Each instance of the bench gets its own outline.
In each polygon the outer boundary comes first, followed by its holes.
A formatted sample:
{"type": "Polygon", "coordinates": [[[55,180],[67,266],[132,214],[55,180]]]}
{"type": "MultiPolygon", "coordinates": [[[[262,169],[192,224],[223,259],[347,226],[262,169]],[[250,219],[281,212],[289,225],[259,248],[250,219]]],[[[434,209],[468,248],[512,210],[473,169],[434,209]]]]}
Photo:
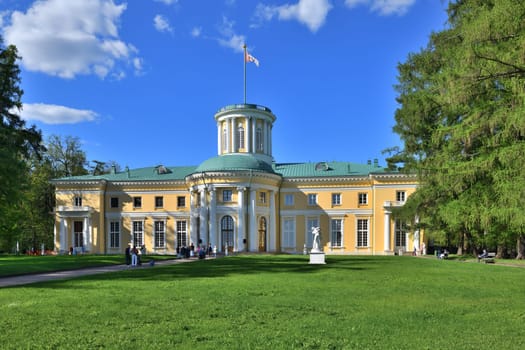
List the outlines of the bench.
{"type": "Polygon", "coordinates": [[[485,264],[490,263],[495,263],[495,261],[496,253],[492,252],[488,252],[486,257],[484,257],[478,258],[478,262],[483,261],[485,264]]]}

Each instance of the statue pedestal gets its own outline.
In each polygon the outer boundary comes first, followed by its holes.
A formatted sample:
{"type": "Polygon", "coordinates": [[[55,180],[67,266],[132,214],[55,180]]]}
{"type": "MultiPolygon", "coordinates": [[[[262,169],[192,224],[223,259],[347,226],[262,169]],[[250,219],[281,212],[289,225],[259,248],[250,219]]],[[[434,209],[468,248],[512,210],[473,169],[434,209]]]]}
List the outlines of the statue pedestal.
{"type": "Polygon", "coordinates": [[[310,264],[326,264],[325,259],[325,253],[321,251],[311,251],[310,254],[310,264]]]}

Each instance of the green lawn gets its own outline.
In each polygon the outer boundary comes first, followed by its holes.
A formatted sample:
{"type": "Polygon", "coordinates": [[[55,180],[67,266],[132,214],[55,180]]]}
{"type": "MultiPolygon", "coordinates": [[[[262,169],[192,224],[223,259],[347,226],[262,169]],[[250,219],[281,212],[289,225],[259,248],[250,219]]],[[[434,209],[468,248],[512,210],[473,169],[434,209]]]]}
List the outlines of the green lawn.
{"type": "Polygon", "coordinates": [[[498,265],[406,257],[385,257],[327,256],[327,265],[309,265],[306,256],[254,256],[239,256],[152,268],[135,269],[75,279],[0,289],[0,344],[3,349],[190,349],[495,349],[525,349],[523,333],[525,321],[525,269],[498,265]]]}
{"type": "MultiPolygon", "coordinates": [[[[78,255],[72,256],[66,255],[50,256],[32,256],[22,255],[18,256],[12,255],[0,255],[0,278],[2,277],[46,272],[77,269],[89,267],[103,266],[126,263],[123,255],[78,255]]],[[[144,257],[144,261],[148,261],[151,259],[159,260],[164,259],[171,259],[175,258],[174,256],[148,255],[144,257]]]]}

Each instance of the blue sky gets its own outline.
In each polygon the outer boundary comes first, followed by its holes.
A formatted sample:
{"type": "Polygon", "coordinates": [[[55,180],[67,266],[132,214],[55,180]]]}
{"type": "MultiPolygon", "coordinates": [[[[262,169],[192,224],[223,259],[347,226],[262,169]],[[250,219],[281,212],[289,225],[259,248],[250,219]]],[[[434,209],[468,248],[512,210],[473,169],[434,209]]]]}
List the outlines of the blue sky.
{"type": "Polygon", "coordinates": [[[22,57],[23,119],[41,129],[46,140],[50,134],[79,137],[88,160],[111,161],[132,168],[158,165],[196,165],[217,154],[217,133],[213,114],[223,106],[243,102],[243,63],[242,44],[246,42],[249,52],[260,61],[259,67],[252,63],[247,64],[247,102],[268,106],[277,117],[273,130],[273,151],[276,162],[348,161],[363,163],[376,157],[384,165],[383,149],[401,144],[392,130],[396,105],[394,88],[398,63],[405,61],[409,53],[418,51],[427,44],[430,33],[445,28],[447,2],[439,0],[131,0],[0,0],[0,28],[5,44],[16,44],[22,57]]]}

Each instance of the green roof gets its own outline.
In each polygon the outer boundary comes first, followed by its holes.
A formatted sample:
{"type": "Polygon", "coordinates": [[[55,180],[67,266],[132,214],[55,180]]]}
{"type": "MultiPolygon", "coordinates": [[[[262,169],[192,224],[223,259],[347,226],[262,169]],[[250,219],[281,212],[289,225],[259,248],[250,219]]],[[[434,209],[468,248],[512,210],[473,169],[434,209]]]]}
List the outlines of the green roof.
{"type": "Polygon", "coordinates": [[[100,175],[88,175],[67,177],[56,179],[54,181],[91,181],[96,180],[119,181],[164,181],[162,180],[173,181],[184,180],[186,176],[194,172],[196,166],[182,166],[170,167],[160,165],[162,166],[140,168],[121,171],[119,172],[100,175]]]}
{"type": "Polygon", "coordinates": [[[227,154],[208,159],[198,166],[163,166],[149,167],[119,171],[120,172],[100,175],[89,175],[66,177],[53,180],[56,181],[92,181],[96,180],[119,181],[183,181],[187,175],[201,172],[224,171],[246,171],[246,170],[279,174],[285,178],[293,178],[359,176],[367,176],[374,173],[384,173],[388,170],[375,164],[363,164],[344,162],[290,163],[277,163],[272,166],[265,162],[249,154],[227,154]]]}
{"type": "Polygon", "coordinates": [[[353,176],[366,176],[372,173],[384,173],[386,169],[375,164],[362,164],[346,162],[337,162],[300,163],[283,163],[274,165],[274,172],[281,174],[284,178],[293,177],[330,177],[353,176]]]}
{"type": "Polygon", "coordinates": [[[271,165],[257,158],[250,154],[226,154],[214,157],[207,160],[202,163],[195,169],[195,173],[215,171],[224,171],[247,170],[262,172],[275,173],[271,165]]]}

